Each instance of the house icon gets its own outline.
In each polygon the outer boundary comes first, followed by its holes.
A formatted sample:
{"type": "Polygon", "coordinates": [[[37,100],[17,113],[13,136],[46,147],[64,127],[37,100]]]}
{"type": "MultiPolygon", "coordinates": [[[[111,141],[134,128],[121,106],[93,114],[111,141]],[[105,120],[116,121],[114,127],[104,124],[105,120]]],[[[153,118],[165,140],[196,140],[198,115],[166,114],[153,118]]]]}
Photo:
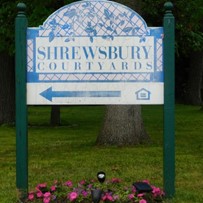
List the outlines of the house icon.
{"type": "Polygon", "coordinates": [[[136,92],[135,93],[137,100],[150,100],[150,93],[151,95],[150,91],[149,91],[144,88],[141,89],[136,92]]]}

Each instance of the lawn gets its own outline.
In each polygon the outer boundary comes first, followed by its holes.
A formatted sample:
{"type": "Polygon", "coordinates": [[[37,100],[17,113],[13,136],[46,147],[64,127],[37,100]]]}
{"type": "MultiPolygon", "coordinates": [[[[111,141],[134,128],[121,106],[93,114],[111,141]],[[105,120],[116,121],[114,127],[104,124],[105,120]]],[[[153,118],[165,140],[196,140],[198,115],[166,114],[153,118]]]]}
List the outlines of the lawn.
{"type": "MultiPolygon", "coordinates": [[[[50,107],[34,106],[36,107],[29,107],[29,126],[28,130],[29,144],[29,189],[33,189],[38,183],[43,182],[51,183],[55,180],[66,180],[70,179],[74,181],[84,179],[95,178],[97,172],[101,170],[105,171],[108,178],[117,177],[127,182],[131,183],[137,180],[148,179],[152,183],[160,187],[163,186],[163,124],[163,110],[162,106],[143,106],[143,114],[145,127],[152,139],[152,143],[146,146],[142,145],[134,147],[99,147],[95,146],[95,141],[98,133],[101,127],[105,106],[71,106],[61,107],[61,117],[62,125],[58,127],[52,127],[49,125],[50,113],[50,107]]],[[[203,111],[197,106],[176,105],[176,195],[174,199],[165,201],[168,203],[203,203],[203,195],[202,191],[203,185],[203,138],[202,134],[203,130],[203,111]]],[[[0,128],[0,141],[1,145],[0,150],[0,203],[16,203],[15,168],[15,126],[3,125],[0,128]]]]}

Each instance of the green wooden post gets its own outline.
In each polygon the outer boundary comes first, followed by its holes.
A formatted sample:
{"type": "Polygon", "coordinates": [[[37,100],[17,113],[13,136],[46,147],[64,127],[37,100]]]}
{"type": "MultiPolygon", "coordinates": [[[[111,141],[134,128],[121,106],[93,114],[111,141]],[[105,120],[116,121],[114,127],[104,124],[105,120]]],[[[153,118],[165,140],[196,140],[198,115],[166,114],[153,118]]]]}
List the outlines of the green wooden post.
{"type": "Polygon", "coordinates": [[[26,92],[26,77],[27,55],[26,44],[27,38],[26,40],[27,30],[27,19],[25,13],[26,7],[24,3],[20,3],[17,5],[18,11],[15,21],[15,40],[16,54],[15,58],[16,78],[16,185],[20,195],[20,199],[24,199],[27,194],[28,184],[28,151],[27,128],[27,115],[26,92]]]}
{"type": "Polygon", "coordinates": [[[174,46],[175,36],[174,31],[175,25],[175,21],[174,17],[172,13],[173,5],[171,2],[166,2],[164,6],[166,11],[164,17],[164,74],[164,142],[163,157],[164,155],[163,165],[164,187],[167,197],[173,197],[175,193],[175,115],[174,111],[175,107],[174,90],[175,83],[174,74],[175,59],[174,58],[174,46]]]}

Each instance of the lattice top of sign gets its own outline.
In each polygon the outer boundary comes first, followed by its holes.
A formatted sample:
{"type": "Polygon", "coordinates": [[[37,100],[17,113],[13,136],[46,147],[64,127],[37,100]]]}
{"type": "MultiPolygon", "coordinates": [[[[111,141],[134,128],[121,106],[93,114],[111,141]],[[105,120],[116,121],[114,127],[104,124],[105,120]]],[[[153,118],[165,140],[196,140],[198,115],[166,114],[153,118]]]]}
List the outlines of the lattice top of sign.
{"type": "Polygon", "coordinates": [[[116,36],[140,36],[140,40],[144,40],[145,36],[150,34],[146,23],[141,16],[131,9],[121,4],[109,1],[99,1],[95,0],[87,1],[83,0],[65,6],[61,8],[48,17],[47,19],[40,28],[39,32],[39,36],[44,36],[49,37],[50,43],[55,37],[59,37],[61,36],[65,37],[65,42],[74,41],[74,37],[83,37],[81,36],[89,37],[91,43],[96,36],[100,36],[104,39],[108,40],[112,40],[116,36]]]}

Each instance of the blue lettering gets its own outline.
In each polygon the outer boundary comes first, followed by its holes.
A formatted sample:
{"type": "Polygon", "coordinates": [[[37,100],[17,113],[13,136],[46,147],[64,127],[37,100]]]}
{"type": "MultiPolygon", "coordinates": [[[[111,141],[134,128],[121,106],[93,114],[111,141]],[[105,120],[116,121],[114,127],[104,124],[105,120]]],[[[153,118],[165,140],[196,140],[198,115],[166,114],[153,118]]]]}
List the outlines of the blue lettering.
{"type": "Polygon", "coordinates": [[[52,62],[49,64],[49,69],[52,70],[56,70],[57,66],[56,63],[52,62]]]}
{"type": "Polygon", "coordinates": [[[147,65],[146,69],[148,70],[152,70],[152,63],[151,62],[147,62],[147,64],[145,65],[147,65]]]}
{"type": "Polygon", "coordinates": [[[126,62],[122,62],[122,70],[128,70],[128,63],[126,62]]]}
{"type": "Polygon", "coordinates": [[[148,46],[148,51],[146,46],[142,46],[145,56],[145,59],[148,59],[149,58],[149,54],[151,47],[152,46],[148,46]]]}
{"type": "Polygon", "coordinates": [[[132,46],[132,54],[131,58],[134,59],[140,59],[141,58],[140,55],[140,47],[136,46],[132,46]]]}
{"type": "Polygon", "coordinates": [[[116,59],[118,56],[117,51],[117,47],[113,46],[111,47],[109,47],[109,59],[116,59]]]}
{"type": "Polygon", "coordinates": [[[81,70],[81,63],[79,62],[75,62],[75,70],[81,70]]]}
{"type": "Polygon", "coordinates": [[[136,70],[140,70],[142,68],[142,64],[139,62],[134,62],[134,69],[136,70]]]}
{"type": "Polygon", "coordinates": [[[126,52],[122,51],[124,50],[123,47],[119,46],[119,58],[124,60],[125,59],[129,58],[128,57],[128,48],[130,47],[126,47],[126,52]],[[125,53],[125,57],[124,55],[125,53]]]}
{"type": "Polygon", "coordinates": [[[88,71],[89,70],[93,69],[92,68],[92,66],[93,62],[87,62],[88,71]]]}
{"type": "Polygon", "coordinates": [[[81,56],[79,55],[80,47],[76,46],[78,47],[72,47],[72,59],[81,59],[81,56]]]}
{"type": "Polygon", "coordinates": [[[66,62],[62,62],[62,70],[68,70],[68,67],[69,63],[68,62],[64,63],[66,62]],[[66,65],[66,66],[65,67],[65,65],[66,65]]]}
{"type": "Polygon", "coordinates": [[[112,61],[111,65],[110,70],[116,70],[115,65],[112,61]]]}
{"type": "Polygon", "coordinates": [[[68,47],[60,47],[61,51],[60,52],[61,56],[60,59],[63,60],[64,59],[64,55],[65,55],[65,59],[69,59],[69,56],[68,51],[69,51],[68,47]]]}
{"type": "MultiPolygon", "coordinates": [[[[92,47],[82,47],[85,55],[86,59],[89,59],[89,56],[91,56],[91,59],[94,59],[96,51],[96,49],[93,51],[92,47]]],[[[97,48],[97,47],[96,46],[96,48],[97,48]]]]}
{"type": "Polygon", "coordinates": [[[104,63],[102,62],[98,62],[98,64],[100,68],[101,71],[103,68],[104,63]]]}
{"type": "Polygon", "coordinates": [[[47,59],[51,60],[52,59],[57,59],[57,47],[48,47],[47,50],[48,54],[47,52],[47,59]]]}
{"type": "Polygon", "coordinates": [[[105,50],[101,50],[107,48],[105,47],[99,47],[99,50],[98,50],[100,54],[99,57],[99,59],[106,59],[107,58],[107,54],[105,50]],[[100,56],[103,55],[103,57],[100,56]]]}
{"type": "Polygon", "coordinates": [[[41,71],[44,70],[44,62],[40,62],[40,64],[39,62],[37,66],[39,71],[40,69],[41,71]]]}
{"type": "Polygon", "coordinates": [[[45,49],[45,47],[38,47],[38,49],[37,50],[39,55],[37,55],[37,59],[42,60],[44,60],[46,56],[45,49]]]}

